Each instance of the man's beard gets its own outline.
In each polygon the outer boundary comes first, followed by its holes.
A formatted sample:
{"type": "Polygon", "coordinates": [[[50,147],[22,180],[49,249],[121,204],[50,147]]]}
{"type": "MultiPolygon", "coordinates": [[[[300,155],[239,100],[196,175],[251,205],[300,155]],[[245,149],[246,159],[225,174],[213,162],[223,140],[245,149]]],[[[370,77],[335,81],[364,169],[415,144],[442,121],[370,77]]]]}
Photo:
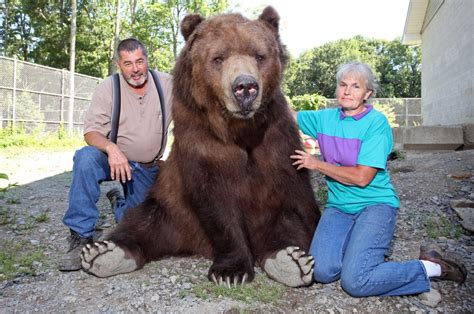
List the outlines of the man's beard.
{"type": "Polygon", "coordinates": [[[140,87],[145,84],[146,81],[148,76],[146,72],[145,72],[138,81],[133,80],[131,76],[126,78],[127,83],[133,87],[137,88],[140,87]]]}

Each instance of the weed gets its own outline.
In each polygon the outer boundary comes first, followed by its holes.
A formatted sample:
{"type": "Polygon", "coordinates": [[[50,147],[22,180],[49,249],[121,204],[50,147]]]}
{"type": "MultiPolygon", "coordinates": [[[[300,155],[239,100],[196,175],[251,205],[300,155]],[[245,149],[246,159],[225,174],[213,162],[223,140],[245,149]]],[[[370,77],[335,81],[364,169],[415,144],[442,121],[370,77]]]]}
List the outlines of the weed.
{"type": "Polygon", "coordinates": [[[246,303],[260,302],[267,303],[274,303],[281,299],[282,294],[285,290],[284,286],[270,280],[263,275],[258,275],[252,283],[229,288],[222,286],[218,286],[213,283],[207,282],[196,286],[190,291],[199,298],[206,300],[212,297],[217,298],[224,297],[239,301],[242,301],[246,303]]]}
{"type": "Polygon", "coordinates": [[[16,197],[17,196],[13,196],[9,198],[6,201],[6,203],[11,205],[16,204],[21,204],[21,202],[20,198],[16,197]]]}
{"type": "Polygon", "coordinates": [[[1,206],[0,209],[0,225],[6,225],[12,223],[13,220],[14,222],[14,219],[9,209],[6,207],[1,206]]]}
{"type": "Polygon", "coordinates": [[[7,185],[2,187],[0,187],[0,195],[2,199],[3,199],[6,192],[12,188],[18,185],[16,184],[18,183],[13,183],[13,184],[9,182],[9,178],[7,174],[3,173],[0,173],[0,179],[8,180],[7,181],[7,185]]]}
{"type": "Polygon", "coordinates": [[[455,238],[459,238],[464,232],[463,228],[459,225],[455,224],[444,217],[437,218],[433,217],[429,217],[425,222],[426,231],[429,237],[434,239],[440,237],[455,238]]]}
{"type": "Polygon", "coordinates": [[[0,280],[10,280],[19,276],[26,275],[35,276],[38,270],[37,267],[43,263],[44,255],[39,249],[33,248],[31,244],[25,241],[21,242],[7,241],[2,241],[0,244],[0,280]]]}
{"type": "Polygon", "coordinates": [[[328,194],[326,185],[322,186],[320,186],[316,189],[314,191],[316,200],[320,203],[322,209],[323,208],[327,202],[328,194]]]}
{"type": "Polygon", "coordinates": [[[404,160],[406,157],[406,152],[399,150],[393,150],[389,155],[389,160],[404,160]]]}
{"type": "Polygon", "coordinates": [[[34,216],[34,221],[37,223],[41,223],[49,221],[49,216],[47,212],[44,212],[36,216],[34,216]]]}
{"type": "Polygon", "coordinates": [[[22,231],[34,229],[37,225],[38,224],[37,220],[35,216],[30,216],[25,219],[21,218],[17,219],[17,222],[14,224],[12,224],[11,229],[17,233],[21,233],[22,231]]]}

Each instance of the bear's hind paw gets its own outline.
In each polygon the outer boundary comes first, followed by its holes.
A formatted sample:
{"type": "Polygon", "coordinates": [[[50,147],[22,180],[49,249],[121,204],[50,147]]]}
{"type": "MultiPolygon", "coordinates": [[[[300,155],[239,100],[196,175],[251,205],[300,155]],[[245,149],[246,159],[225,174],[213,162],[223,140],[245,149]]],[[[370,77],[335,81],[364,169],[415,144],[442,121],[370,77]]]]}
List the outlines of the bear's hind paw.
{"type": "Polygon", "coordinates": [[[291,246],[279,251],[265,260],[262,267],[269,277],[281,283],[291,287],[296,287],[305,286],[311,284],[313,280],[313,271],[314,259],[312,256],[308,255],[302,250],[297,247],[291,246]]]}
{"type": "Polygon", "coordinates": [[[108,277],[119,274],[133,271],[137,268],[137,264],[134,259],[127,258],[124,250],[111,241],[103,241],[92,244],[87,244],[83,249],[81,255],[81,261],[83,269],[90,273],[91,273],[98,277],[108,277]]]}

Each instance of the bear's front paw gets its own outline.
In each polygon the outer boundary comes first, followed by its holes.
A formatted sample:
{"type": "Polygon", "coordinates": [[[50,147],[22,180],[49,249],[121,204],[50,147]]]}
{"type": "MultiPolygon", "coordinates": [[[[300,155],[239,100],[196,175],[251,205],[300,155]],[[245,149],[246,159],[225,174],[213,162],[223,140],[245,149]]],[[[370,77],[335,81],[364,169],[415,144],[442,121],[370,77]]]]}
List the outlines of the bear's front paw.
{"type": "Polygon", "coordinates": [[[234,265],[227,266],[214,262],[209,271],[208,276],[209,280],[213,281],[217,285],[221,286],[225,286],[229,288],[244,284],[252,281],[255,275],[253,265],[249,266],[243,265],[239,266],[234,264],[234,265]]]}
{"type": "Polygon", "coordinates": [[[263,268],[269,277],[281,283],[291,287],[296,287],[309,285],[313,279],[313,271],[314,259],[312,256],[308,255],[302,250],[297,247],[287,247],[287,248],[279,251],[272,255],[264,261],[263,268]]]}
{"type": "Polygon", "coordinates": [[[134,259],[127,258],[124,250],[110,241],[103,241],[92,244],[87,244],[83,249],[81,254],[82,266],[85,270],[99,277],[108,277],[123,273],[127,273],[137,269],[137,264],[134,259]]]}

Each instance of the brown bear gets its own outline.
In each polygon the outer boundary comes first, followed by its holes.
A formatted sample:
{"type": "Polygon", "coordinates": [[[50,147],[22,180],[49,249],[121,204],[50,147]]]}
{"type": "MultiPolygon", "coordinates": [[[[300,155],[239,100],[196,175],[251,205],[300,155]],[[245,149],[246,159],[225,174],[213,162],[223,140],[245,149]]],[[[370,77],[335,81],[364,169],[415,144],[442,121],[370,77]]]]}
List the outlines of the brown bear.
{"type": "Polygon", "coordinates": [[[254,264],[259,265],[273,279],[289,286],[302,286],[312,282],[313,257],[305,255],[320,216],[307,170],[296,171],[289,157],[296,149],[302,149],[301,139],[280,86],[287,57],[279,38],[279,16],[272,7],[266,7],[257,20],[249,20],[238,14],[225,14],[205,20],[198,14],[187,15],[181,23],[181,32],[185,39],[185,45],[180,54],[173,72],[174,78],[172,115],[174,120],[174,140],[168,160],[164,164],[146,200],[136,208],[128,210],[124,218],[104,241],[86,246],[82,253],[82,265],[85,270],[99,277],[105,277],[140,269],[145,263],[168,256],[201,255],[214,260],[208,274],[209,280],[226,285],[249,282],[255,277],[254,264]]]}

